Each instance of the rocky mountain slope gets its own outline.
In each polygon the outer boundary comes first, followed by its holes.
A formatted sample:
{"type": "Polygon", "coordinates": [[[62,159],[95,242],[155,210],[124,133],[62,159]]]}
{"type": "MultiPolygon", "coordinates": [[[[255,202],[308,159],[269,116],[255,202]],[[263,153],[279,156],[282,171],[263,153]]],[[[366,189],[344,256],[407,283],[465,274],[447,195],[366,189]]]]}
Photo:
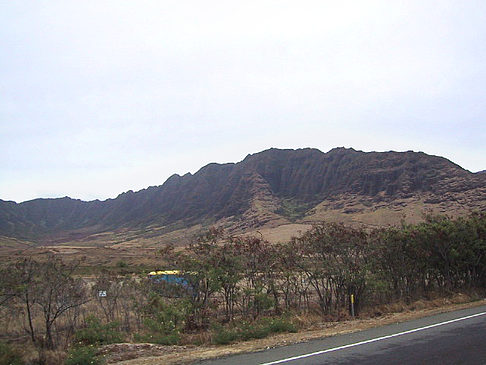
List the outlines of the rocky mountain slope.
{"type": "Polygon", "coordinates": [[[0,200],[0,235],[40,241],[48,239],[68,240],[108,231],[126,230],[147,232],[155,230],[161,234],[196,225],[205,226],[216,223],[224,225],[233,230],[243,232],[261,228],[295,224],[308,224],[321,219],[348,220],[369,224],[394,224],[412,211],[417,215],[419,210],[427,209],[450,214],[486,209],[486,174],[470,172],[444,158],[415,152],[363,152],[339,147],[326,153],[313,149],[286,150],[272,149],[247,156],[243,161],[233,164],[209,164],[194,174],[174,175],[163,184],[135,192],[129,191],[109,200],[85,202],[68,198],[54,199],[38,199],[18,204],[0,200]]]}

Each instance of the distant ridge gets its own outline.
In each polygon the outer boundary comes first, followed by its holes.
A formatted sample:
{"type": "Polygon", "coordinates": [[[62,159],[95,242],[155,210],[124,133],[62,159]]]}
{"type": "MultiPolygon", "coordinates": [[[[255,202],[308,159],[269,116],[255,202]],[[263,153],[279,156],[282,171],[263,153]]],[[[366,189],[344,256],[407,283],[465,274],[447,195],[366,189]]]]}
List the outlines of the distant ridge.
{"type": "Polygon", "coordinates": [[[342,214],[350,214],[392,207],[396,210],[415,202],[421,202],[425,208],[435,208],[445,213],[486,209],[486,176],[485,172],[471,173],[445,158],[418,152],[364,152],[340,147],[325,153],[313,148],[297,149],[271,149],[248,155],[242,162],[222,164],[212,163],[203,167],[194,174],[173,175],[163,184],[135,192],[129,191],[113,199],[86,202],[69,198],[49,199],[38,199],[18,204],[0,200],[0,235],[40,241],[47,239],[67,240],[96,233],[123,229],[146,230],[150,227],[160,227],[166,232],[198,224],[204,226],[221,222],[230,228],[242,231],[271,224],[275,226],[302,221],[312,221],[332,211],[342,214]]]}

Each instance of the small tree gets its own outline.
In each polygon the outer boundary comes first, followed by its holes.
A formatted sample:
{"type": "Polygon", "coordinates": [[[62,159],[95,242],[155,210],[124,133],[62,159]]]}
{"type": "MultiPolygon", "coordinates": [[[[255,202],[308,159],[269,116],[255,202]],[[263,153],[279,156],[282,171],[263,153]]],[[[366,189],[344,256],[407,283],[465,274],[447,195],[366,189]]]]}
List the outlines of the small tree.
{"type": "Polygon", "coordinates": [[[55,349],[55,344],[52,331],[53,326],[57,319],[67,311],[73,308],[78,307],[88,301],[85,290],[84,284],[81,279],[76,279],[72,276],[79,263],[74,263],[64,264],[61,259],[50,255],[47,261],[39,265],[39,272],[37,277],[36,298],[36,302],[40,307],[44,318],[45,340],[45,344],[48,349],[55,349]]]}
{"type": "Polygon", "coordinates": [[[301,237],[294,239],[294,246],[299,252],[300,258],[296,261],[300,271],[304,273],[318,297],[318,301],[322,312],[327,315],[346,306],[349,302],[350,293],[355,295],[357,308],[366,287],[366,279],[368,268],[367,262],[369,257],[367,236],[364,231],[339,224],[331,223],[325,223],[315,226],[301,237]]]}
{"type": "Polygon", "coordinates": [[[78,307],[87,302],[84,285],[81,279],[75,279],[72,275],[77,266],[77,263],[64,264],[58,257],[49,256],[46,261],[41,262],[28,258],[10,267],[11,278],[9,290],[18,302],[22,304],[26,314],[28,326],[27,330],[34,344],[41,348],[54,349],[56,345],[53,331],[55,322],[64,314],[71,309],[78,307]],[[40,329],[35,327],[33,319],[35,311],[39,311],[43,319],[42,329],[44,334],[43,339],[39,342],[37,335],[40,329]]]}

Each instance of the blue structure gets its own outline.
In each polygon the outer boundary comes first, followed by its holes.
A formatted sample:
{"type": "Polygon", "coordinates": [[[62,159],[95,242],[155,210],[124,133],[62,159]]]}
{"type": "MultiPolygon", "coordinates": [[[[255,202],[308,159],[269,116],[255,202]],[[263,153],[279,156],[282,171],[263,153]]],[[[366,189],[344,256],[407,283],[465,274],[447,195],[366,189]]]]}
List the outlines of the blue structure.
{"type": "MultiPolygon", "coordinates": [[[[171,286],[176,288],[183,289],[183,291],[192,295],[196,295],[197,291],[196,289],[197,285],[196,283],[191,283],[188,279],[187,275],[185,275],[179,270],[167,270],[163,271],[153,271],[148,274],[148,278],[154,283],[171,286]]],[[[182,294],[179,289],[180,294],[182,294]]]]}

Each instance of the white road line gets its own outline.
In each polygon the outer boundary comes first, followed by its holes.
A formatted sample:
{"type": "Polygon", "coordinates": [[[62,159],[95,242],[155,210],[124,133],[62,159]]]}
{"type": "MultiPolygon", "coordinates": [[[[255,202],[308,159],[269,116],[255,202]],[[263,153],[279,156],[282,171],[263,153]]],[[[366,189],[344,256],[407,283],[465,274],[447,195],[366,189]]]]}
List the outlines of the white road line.
{"type": "Polygon", "coordinates": [[[305,358],[322,354],[336,351],[357,346],[375,342],[408,334],[452,323],[484,315],[486,314],[486,312],[483,312],[463,317],[434,324],[398,333],[380,337],[367,340],[337,347],[297,356],[261,364],[259,365],[270,365],[283,363],[305,358]]]}

